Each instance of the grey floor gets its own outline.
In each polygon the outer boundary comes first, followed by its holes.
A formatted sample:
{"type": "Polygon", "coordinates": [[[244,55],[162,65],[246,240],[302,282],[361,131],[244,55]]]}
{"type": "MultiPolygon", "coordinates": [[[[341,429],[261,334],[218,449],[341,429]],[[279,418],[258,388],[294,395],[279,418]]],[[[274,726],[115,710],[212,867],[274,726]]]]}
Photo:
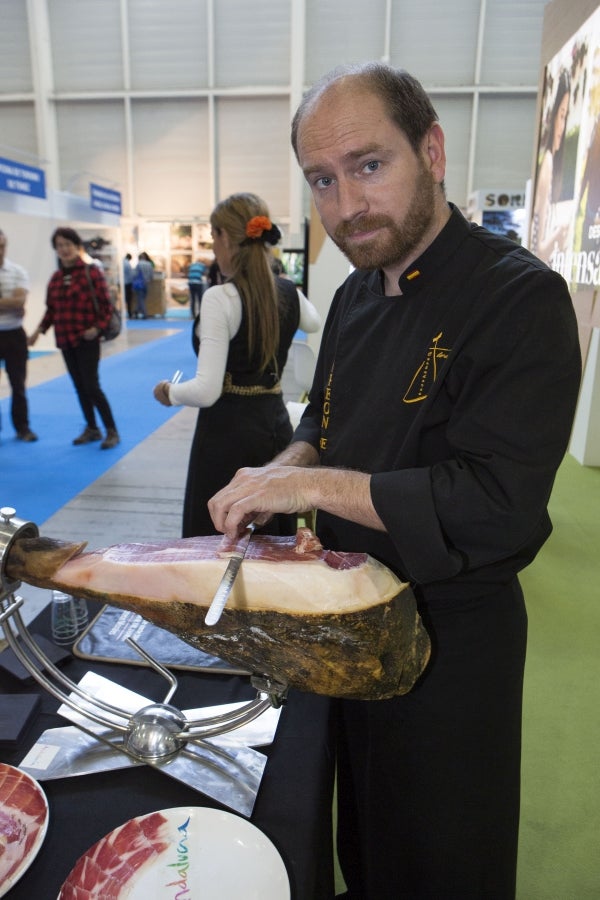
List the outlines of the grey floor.
{"type": "MultiPolygon", "coordinates": [[[[190,409],[184,409],[120,460],[105,473],[43,523],[37,523],[41,535],[68,540],[86,540],[90,549],[133,540],[150,540],[180,536],[182,504],[188,453],[197,412],[190,409]]],[[[17,593],[24,598],[23,617],[28,624],[50,600],[49,591],[39,589],[23,583],[17,593]]]]}
{"type": "MultiPolygon", "coordinates": [[[[67,540],[86,540],[90,549],[133,540],[149,540],[178,537],[181,531],[183,496],[189,451],[197,414],[195,409],[184,408],[168,421],[46,521],[35,523],[42,535],[67,540]]],[[[104,354],[125,352],[141,342],[160,339],[170,333],[167,319],[164,329],[145,330],[132,328],[104,348],[104,354]]],[[[30,387],[64,373],[64,365],[59,352],[32,359],[29,364],[28,383],[30,387]]],[[[23,583],[17,593],[26,600],[21,613],[28,624],[50,600],[50,593],[23,583]]],[[[292,365],[287,365],[283,379],[285,400],[296,401],[303,391],[294,378],[292,365]]],[[[6,396],[8,390],[5,377],[0,383],[0,397],[6,396]]]]}

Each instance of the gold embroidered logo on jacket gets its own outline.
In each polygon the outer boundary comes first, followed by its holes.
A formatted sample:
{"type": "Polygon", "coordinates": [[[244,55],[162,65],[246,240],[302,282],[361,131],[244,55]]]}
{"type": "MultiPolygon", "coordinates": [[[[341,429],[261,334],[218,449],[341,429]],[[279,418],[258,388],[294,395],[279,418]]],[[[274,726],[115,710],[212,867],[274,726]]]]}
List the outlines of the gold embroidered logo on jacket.
{"type": "Polygon", "coordinates": [[[448,358],[451,348],[442,347],[439,343],[444,333],[440,332],[433,340],[427,352],[425,359],[418,368],[403,398],[403,402],[408,403],[412,403],[419,402],[427,398],[430,386],[434,383],[437,377],[438,367],[438,363],[448,358]]]}

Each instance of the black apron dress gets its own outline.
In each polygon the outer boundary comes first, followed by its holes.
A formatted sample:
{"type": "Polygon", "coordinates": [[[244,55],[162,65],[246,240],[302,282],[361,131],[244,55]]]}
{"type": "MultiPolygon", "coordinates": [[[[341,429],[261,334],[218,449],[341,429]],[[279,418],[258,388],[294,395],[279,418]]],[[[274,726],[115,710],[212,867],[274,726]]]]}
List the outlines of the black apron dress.
{"type": "MultiPolygon", "coordinates": [[[[247,338],[248,323],[243,303],[241,327],[230,343],[226,377],[229,387],[214,404],[199,411],[190,454],[184,502],[182,536],[187,537],[217,533],[207,508],[208,501],[215,493],[228,484],[238,469],[245,466],[258,467],[267,463],[289,444],[293,431],[282,393],[250,392],[253,388],[267,391],[278,385],[299,320],[299,301],[296,288],[289,280],[275,279],[278,287],[280,339],[276,362],[263,373],[258,372],[256,362],[248,359],[247,338]],[[236,386],[248,392],[235,394],[236,386]]],[[[295,534],[296,516],[275,516],[261,531],[271,534],[295,534]]]]}

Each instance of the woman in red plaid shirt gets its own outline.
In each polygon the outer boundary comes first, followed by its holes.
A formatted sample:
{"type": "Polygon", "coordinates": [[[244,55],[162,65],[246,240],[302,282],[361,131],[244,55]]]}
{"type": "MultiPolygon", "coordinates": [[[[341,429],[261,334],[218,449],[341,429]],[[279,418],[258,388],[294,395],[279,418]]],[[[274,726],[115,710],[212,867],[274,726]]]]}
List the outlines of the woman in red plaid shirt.
{"type": "Polygon", "coordinates": [[[47,288],[46,311],[38,327],[28,340],[32,346],[40,335],[54,325],[56,345],[61,351],[68,371],[73,382],[86,423],[83,432],[73,440],[73,444],[81,445],[103,439],[96,420],[96,409],[106,430],[106,435],[100,446],[103,450],[116,446],[120,440],[110,406],[99,382],[100,338],[102,330],[110,321],[112,309],[107,286],[103,273],[97,265],[86,265],[81,256],[82,242],[77,232],[70,227],[58,227],[50,239],[59,259],[59,269],[52,275],[47,288]],[[98,313],[93,300],[92,288],[97,301],[98,313]]]}

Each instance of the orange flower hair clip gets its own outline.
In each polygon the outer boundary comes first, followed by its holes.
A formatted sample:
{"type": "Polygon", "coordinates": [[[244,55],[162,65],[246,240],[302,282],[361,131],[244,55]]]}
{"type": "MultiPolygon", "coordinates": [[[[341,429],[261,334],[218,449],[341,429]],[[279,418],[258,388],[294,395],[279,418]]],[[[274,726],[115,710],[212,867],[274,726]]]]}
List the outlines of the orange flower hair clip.
{"type": "Polygon", "coordinates": [[[269,218],[265,216],[255,216],[250,219],[246,225],[245,232],[246,236],[251,239],[260,239],[265,231],[266,232],[271,230],[273,226],[269,218]]]}
{"type": "Polygon", "coordinates": [[[265,241],[269,244],[275,245],[281,238],[281,233],[278,227],[272,223],[268,216],[253,216],[246,225],[246,240],[255,241],[265,241]]]}
{"type": "Polygon", "coordinates": [[[278,226],[273,224],[268,216],[261,215],[252,217],[245,226],[245,232],[246,236],[242,242],[242,245],[248,245],[258,241],[264,244],[268,244],[273,247],[280,241],[282,236],[278,226]]]}

